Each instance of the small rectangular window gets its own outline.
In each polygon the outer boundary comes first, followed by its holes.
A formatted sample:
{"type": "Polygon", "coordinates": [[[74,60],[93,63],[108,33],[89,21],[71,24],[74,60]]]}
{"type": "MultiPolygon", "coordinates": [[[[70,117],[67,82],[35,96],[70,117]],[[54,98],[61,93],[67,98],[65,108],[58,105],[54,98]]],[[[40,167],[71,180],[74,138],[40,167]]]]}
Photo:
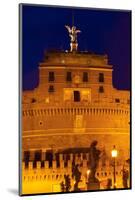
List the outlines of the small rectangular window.
{"type": "Polygon", "coordinates": [[[74,102],[80,102],[80,91],[74,91],[74,102]]]}
{"type": "Polygon", "coordinates": [[[103,73],[99,73],[99,82],[104,82],[104,74],[103,73]]]}
{"type": "Polygon", "coordinates": [[[50,82],[55,80],[54,73],[55,72],[49,72],[49,80],[48,78],[49,82],[50,82]]]}
{"type": "Polygon", "coordinates": [[[101,86],[99,88],[99,93],[104,93],[104,88],[105,87],[101,86]]]}
{"type": "Polygon", "coordinates": [[[116,98],[115,101],[116,103],[120,103],[120,99],[116,98]]]}
{"type": "Polygon", "coordinates": [[[71,82],[72,80],[72,76],[71,72],[67,72],[66,79],[66,81],[71,82]]]}
{"type": "Polygon", "coordinates": [[[49,92],[51,93],[54,92],[54,86],[52,85],[50,85],[48,91],[49,92]]]}
{"type": "Polygon", "coordinates": [[[87,72],[83,72],[83,82],[88,82],[88,73],[87,72]]]}
{"type": "Polygon", "coordinates": [[[32,98],[31,102],[34,103],[36,102],[36,99],[34,98],[32,98]]]}

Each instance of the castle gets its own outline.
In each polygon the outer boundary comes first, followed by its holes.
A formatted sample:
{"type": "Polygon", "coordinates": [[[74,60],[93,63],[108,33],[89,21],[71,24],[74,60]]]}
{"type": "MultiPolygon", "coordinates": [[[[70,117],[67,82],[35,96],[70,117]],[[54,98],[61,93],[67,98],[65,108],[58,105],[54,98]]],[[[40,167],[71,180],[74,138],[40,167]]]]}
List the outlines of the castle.
{"type": "MultiPolygon", "coordinates": [[[[22,179],[23,193],[54,192],[60,192],[60,182],[64,180],[64,174],[67,173],[71,176],[71,167],[73,158],[78,163],[79,161],[82,174],[80,186],[81,190],[86,190],[86,183],[88,167],[88,149],[92,141],[98,141],[98,147],[102,152],[102,154],[96,174],[98,178],[102,181],[109,177],[113,177],[111,151],[115,144],[118,152],[117,165],[116,163],[118,180],[117,187],[122,189],[122,167],[126,160],[130,158],[130,91],[120,90],[113,87],[112,78],[113,66],[109,64],[107,55],[99,55],[89,52],[78,51],[78,45],[77,40],[71,41],[70,46],[70,51],[46,51],[44,59],[39,65],[39,84],[34,90],[24,91],[22,97],[22,172],[22,179]]],[[[105,188],[101,184],[101,189],[105,188]]]]}

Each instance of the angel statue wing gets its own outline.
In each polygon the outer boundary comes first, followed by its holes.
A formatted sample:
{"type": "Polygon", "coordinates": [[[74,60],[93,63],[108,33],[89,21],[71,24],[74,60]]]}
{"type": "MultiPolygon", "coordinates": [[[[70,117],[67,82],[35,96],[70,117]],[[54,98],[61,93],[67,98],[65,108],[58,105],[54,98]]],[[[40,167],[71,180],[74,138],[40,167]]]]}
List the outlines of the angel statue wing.
{"type": "Polygon", "coordinates": [[[76,30],[76,33],[81,33],[81,31],[80,30],[76,30]]]}
{"type": "Polygon", "coordinates": [[[67,25],[64,26],[67,28],[67,29],[70,34],[71,32],[71,28],[67,25]]]}

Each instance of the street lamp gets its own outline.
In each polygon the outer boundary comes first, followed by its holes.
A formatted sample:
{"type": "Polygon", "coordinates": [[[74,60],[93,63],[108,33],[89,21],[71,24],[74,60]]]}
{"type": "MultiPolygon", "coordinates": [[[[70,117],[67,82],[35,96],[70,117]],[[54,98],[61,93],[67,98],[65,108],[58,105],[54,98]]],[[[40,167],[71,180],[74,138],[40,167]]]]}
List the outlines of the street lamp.
{"type": "Polygon", "coordinates": [[[90,171],[90,169],[88,169],[87,172],[87,177],[89,177],[90,171]]]}
{"type": "Polygon", "coordinates": [[[90,170],[89,168],[86,172],[86,177],[85,175],[86,181],[87,184],[89,180],[90,170]]]}
{"type": "Polygon", "coordinates": [[[114,177],[114,188],[116,188],[116,165],[115,161],[116,163],[116,158],[118,154],[118,152],[115,147],[115,146],[114,144],[112,151],[111,152],[114,164],[113,162],[114,175],[113,173],[114,177]]]}
{"type": "Polygon", "coordinates": [[[88,188],[89,179],[89,176],[91,171],[89,168],[86,172],[86,177],[85,175],[86,180],[86,184],[88,188]]]}

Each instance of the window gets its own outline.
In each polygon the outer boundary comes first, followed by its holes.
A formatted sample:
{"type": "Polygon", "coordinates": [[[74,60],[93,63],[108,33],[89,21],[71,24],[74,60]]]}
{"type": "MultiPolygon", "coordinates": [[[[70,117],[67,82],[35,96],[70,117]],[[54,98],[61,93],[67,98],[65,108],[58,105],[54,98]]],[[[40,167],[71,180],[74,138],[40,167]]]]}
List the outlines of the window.
{"type": "Polygon", "coordinates": [[[88,82],[88,73],[87,72],[83,72],[83,82],[88,82]]]}
{"type": "Polygon", "coordinates": [[[50,85],[48,91],[49,92],[51,93],[54,92],[54,86],[52,85],[50,85]]]}
{"type": "Polygon", "coordinates": [[[39,123],[41,126],[43,124],[41,120],[39,123]]]}
{"type": "Polygon", "coordinates": [[[116,103],[120,103],[120,99],[116,98],[115,101],[116,103]]]}
{"type": "Polygon", "coordinates": [[[99,93],[104,93],[104,89],[103,86],[100,86],[99,89],[99,93]]]}
{"type": "Polygon", "coordinates": [[[103,73],[99,73],[99,82],[104,82],[104,74],[103,73]]]}
{"type": "Polygon", "coordinates": [[[55,80],[54,73],[55,72],[49,72],[49,80],[48,78],[49,82],[50,82],[55,80]]]}
{"type": "Polygon", "coordinates": [[[80,92],[78,91],[74,91],[74,102],[79,102],[80,100],[80,92]]]}
{"type": "Polygon", "coordinates": [[[34,98],[32,98],[31,102],[34,103],[36,102],[36,99],[34,98]]]}
{"type": "Polygon", "coordinates": [[[71,72],[67,72],[66,79],[66,81],[71,82],[72,80],[72,76],[71,72]]]}

